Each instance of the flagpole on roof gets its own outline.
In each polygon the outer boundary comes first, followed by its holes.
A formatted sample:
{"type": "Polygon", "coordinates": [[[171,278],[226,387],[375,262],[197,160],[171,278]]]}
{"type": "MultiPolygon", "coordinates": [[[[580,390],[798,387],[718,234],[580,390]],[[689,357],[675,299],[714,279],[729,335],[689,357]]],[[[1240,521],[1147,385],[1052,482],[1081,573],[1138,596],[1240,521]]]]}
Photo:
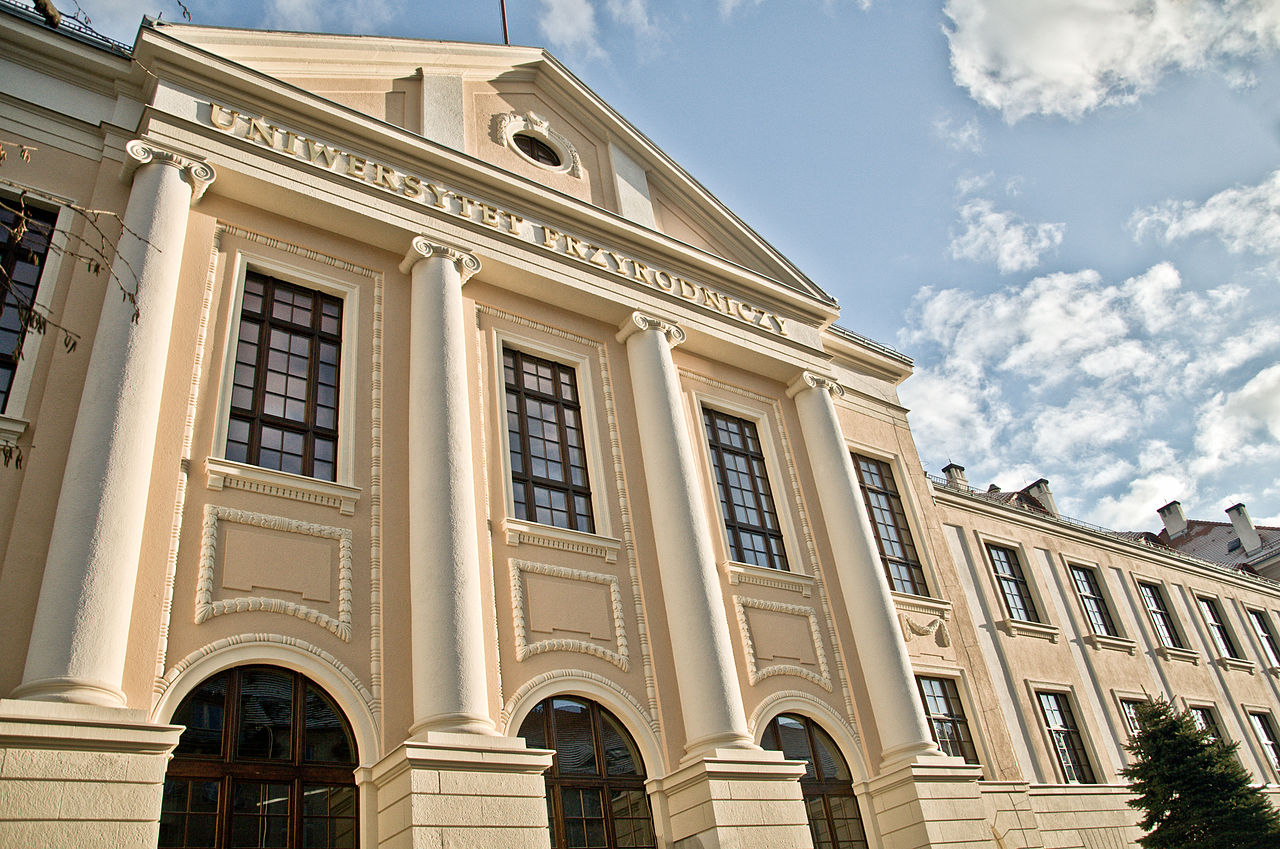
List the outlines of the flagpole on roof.
{"type": "Polygon", "coordinates": [[[507,20],[505,4],[505,0],[500,0],[501,15],[503,28],[504,44],[509,46],[509,40],[507,20]]]}

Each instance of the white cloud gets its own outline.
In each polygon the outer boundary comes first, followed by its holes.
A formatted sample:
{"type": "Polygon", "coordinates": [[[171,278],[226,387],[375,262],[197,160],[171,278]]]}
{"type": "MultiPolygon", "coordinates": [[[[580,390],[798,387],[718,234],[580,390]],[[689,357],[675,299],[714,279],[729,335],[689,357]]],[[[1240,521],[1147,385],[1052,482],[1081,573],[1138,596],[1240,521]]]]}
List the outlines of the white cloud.
{"type": "Polygon", "coordinates": [[[1032,114],[1059,115],[1074,119],[1102,106],[1133,102],[1154,88],[1166,73],[1176,70],[1196,71],[1213,67],[1237,85],[1249,81],[1245,61],[1280,46],[1280,5],[1271,0],[986,0],[947,0],[943,10],[951,22],[946,32],[950,44],[953,78],[978,102],[1000,111],[1010,123],[1032,114]]]}
{"type": "Polygon", "coordinates": [[[554,50],[587,58],[599,58],[605,54],[598,42],[598,32],[594,7],[589,0],[540,0],[541,13],[538,19],[539,28],[554,50]]]}
{"type": "Polygon", "coordinates": [[[1129,225],[1138,239],[1151,232],[1166,242],[1199,235],[1217,236],[1231,253],[1244,253],[1280,255],[1280,171],[1276,171],[1257,186],[1237,186],[1217,193],[1202,204],[1186,201],[1168,200],[1163,203],[1137,210],[1131,217],[1129,225]]]}
{"type": "Polygon", "coordinates": [[[607,8],[610,14],[615,20],[631,29],[638,34],[651,36],[657,33],[657,28],[651,17],[647,0],[608,0],[607,8]]]}
{"type": "Polygon", "coordinates": [[[949,147],[956,151],[977,153],[982,151],[983,139],[981,128],[975,118],[970,118],[958,124],[949,117],[943,117],[935,120],[933,124],[935,135],[949,147]]]}
{"type": "Polygon", "coordinates": [[[1236,391],[1219,393],[1203,405],[1197,416],[1196,448],[1199,454],[1194,468],[1203,473],[1217,470],[1229,464],[1275,462],[1280,458],[1280,363],[1260,371],[1236,391]]]}
{"type": "Polygon", "coordinates": [[[966,173],[959,177],[956,182],[956,191],[957,197],[962,197],[985,189],[994,176],[994,172],[988,172],[984,174],[978,174],[966,173]]]}
{"type": "Polygon", "coordinates": [[[950,256],[955,259],[965,259],[980,262],[994,262],[1002,274],[1030,269],[1039,264],[1042,254],[1057,248],[1061,243],[1066,229],[1063,223],[1028,223],[1015,213],[998,211],[990,200],[975,198],[962,205],[959,210],[962,231],[953,237],[949,247],[950,256]]]}

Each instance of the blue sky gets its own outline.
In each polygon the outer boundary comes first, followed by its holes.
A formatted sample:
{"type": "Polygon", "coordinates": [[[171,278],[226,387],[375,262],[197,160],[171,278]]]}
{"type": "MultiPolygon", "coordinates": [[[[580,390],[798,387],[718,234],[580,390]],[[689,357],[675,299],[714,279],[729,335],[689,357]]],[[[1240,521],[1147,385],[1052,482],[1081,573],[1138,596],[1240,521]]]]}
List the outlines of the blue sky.
{"type": "MultiPolygon", "coordinates": [[[[842,324],[915,357],[917,372],[901,389],[926,469],[935,473],[950,460],[963,464],[973,485],[1018,488],[1046,476],[1064,513],[1111,527],[1159,529],[1155,508],[1177,498],[1192,517],[1226,521],[1223,509],[1242,500],[1259,524],[1280,524],[1280,118],[1280,3],[1263,0],[688,0],[507,0],[512,43],[545,47],[843,304],[842,324]]],[[[499,1],[186,0],[195,23],[500,43],[499,1]]],[[[81,0],[97,29],[129,43],[142,14],[182,17],[174,0],[81,0]]]]}

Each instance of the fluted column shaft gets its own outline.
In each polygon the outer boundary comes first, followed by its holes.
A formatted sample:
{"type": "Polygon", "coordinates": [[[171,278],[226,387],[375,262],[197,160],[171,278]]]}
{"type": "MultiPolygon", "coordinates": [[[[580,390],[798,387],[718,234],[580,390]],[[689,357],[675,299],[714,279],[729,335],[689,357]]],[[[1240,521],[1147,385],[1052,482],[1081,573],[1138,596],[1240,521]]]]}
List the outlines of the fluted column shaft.
{"type": "Polygon", "coordinates": [[[875,724],[881,743],[881,766],[910,759],[921,754],[939,754],[929,731],[914,681],[914,676],[896,617],[896,611],[851,457],[839,424],[832,394],[844,395],[839,383],[806,372],[791,386],[805,443],[816,482],[818,498],[832,551],[833,560],[853,634],[860,673],[864,680],[876,682],[867,689],[875,724]]]}
{"type": "Polygon", "coordinates": [[[686,754],[695,755],[720,747],[751,747],[726,618],[703,495],[670,347],[684,340],[684,332],[674,325],[635,313],[618,336],[626,344],[659,568],[686,733],[686,754]]]}
{"type": "Polygon", "coordinates": [[[481,265],[473,254],[416,237],[400,270],[412,273],[409,398],[409,552],[414,724],[411,734],[432,730],[496,734],[489,710],[472,447],[462,285],[481,265]]]}
{"type": "Polygon", "coordinates": [[[127,152],[137,165],[112,266],[113,279],[127,288],[136,284],[136,312],[109,281],[93,344],[62,483],[22,682],[14,697],[120,706],[127,701],[121,688],[146,509],[181,260],[190,206],[214,178],[213,168],[138,140],[127,144],[127,152]]]}

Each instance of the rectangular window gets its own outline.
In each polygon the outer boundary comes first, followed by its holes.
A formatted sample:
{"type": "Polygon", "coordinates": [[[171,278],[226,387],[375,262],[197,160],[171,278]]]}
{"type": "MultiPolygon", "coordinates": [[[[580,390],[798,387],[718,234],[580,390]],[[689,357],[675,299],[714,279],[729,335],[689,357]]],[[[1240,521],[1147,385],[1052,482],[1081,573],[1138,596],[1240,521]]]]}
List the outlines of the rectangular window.
{"type": "Polygon", "coordinates": [[[250,271],[246,274],[234,370],[226,452],[227,459],[331,481],[335,479],[336,467],[339,367],[342,324],[342,299],[250,271]]]}
{"type": "Polygon", "coordinates": [[[987,549],[1007,612],[1012,619],[1036,623],[1041,621],[1017,555],[1013,549],[989,543],[987,549]]]}
{"type": "Polygon", "coordinates": [[[1136,735],[1139,730],[1139,725],[1137,717],[1137,708],[1142,702],[1138,700],[1122,699],[1120,703],[1128,732],[1130,736],[1136,735]]]}
{"type": "Polygon", "coordinates": [[[1189,711],[1192,718],[1198,728],[1208,733],[1211,740],[1216,741],[1222,739],[1220,728],[1212,709],[1207,707],[1190,707],[1189,711]]]}
{"type": "Polygon", "coordinates": [[[1037,693],[1046,728],[1051,738],[1057,759],[1064,778],[1069,783],[1094,783],[1094,776],[1067,696],[1061,693],[1047,692],[1037,693]]]}
{"type": "Polygon", "coordinates": [[[703,417],[732,559],[738,562],[783,570],[788,569],[780,526],[769,484],[763,455],[756,427],[752,422],[704,407],[703,417]]]}
{"type": "Polygon", "coordinates": [[[1267,614],[1259,610],[1249,610],[1248,615],[1257,637],[1263,648],[1269,667],[1280,667],[1280,648],[1277,644],[1275,635],[1271,628],[1267,614]]]}
{"type": "Polygon", "coordinates": [[[1158,585],[1139,582],[1138,586],[1145,606],[1150,616],[1154,628],[1162,645],[1169,648],[1184,649],[1185,646],[1179,634],[1169,610],[1162,591],[1158,585]]]}
{"type": "Polygon", "coordinates": [[[503,353],[507,422],[515,518],[594,534],[594,522],[588,477],[581,410],[574,369],[568,366],[505,347],[503,353]]]}
{"type": "Polygon", "coordinates": [[[1274,769],[1280,772],[1280,739],[1277,735],[1274,723],[1270,714],[1266,712],[1250,712],[1249,717],[1261,744],[1266,752],[1268,760],[1274,769]]]}
{"type": "Polygon", "coordinates": [[[933,737],[940,749],[949,755],[962,758],[968,763],[975,764],[979,762],[960,699],[955,681],[951,679],[917,676],[917,683],[933,737]]]}
{"type": "Polygon", "coordinates": [[[1102,636],[1117,637],[1118,633],[1094,569],[1072,564],[1070,570],[1074,584],[1087,616],[1093,634],[1102,636]]]}
{"type": "Polygon", "coordinates": [[[57,217],[57,213],[37,208],[8,198],[0,199],[0,285],[4,290],[4,297],[0,307],[0,411],[5,410],[22,349],[41,274],[44,267],[57,217]]]}
{"type": "Polygon", "coordinates": [[[854,454],[853,458],[882,559],[891,588],[895,591],[920,596],[928,596],[924,574],[907,523],[901,499],[888,464],[865,456],[854,454]]]}
{"type": "Polygon", "coordinates": [[[1197,599],[1214,643],[1220,655],[1226,657],[1239,659],[1240,654],[1225,623],[1222,611],[1216,599],[1201,597],[1197,599]]]}

